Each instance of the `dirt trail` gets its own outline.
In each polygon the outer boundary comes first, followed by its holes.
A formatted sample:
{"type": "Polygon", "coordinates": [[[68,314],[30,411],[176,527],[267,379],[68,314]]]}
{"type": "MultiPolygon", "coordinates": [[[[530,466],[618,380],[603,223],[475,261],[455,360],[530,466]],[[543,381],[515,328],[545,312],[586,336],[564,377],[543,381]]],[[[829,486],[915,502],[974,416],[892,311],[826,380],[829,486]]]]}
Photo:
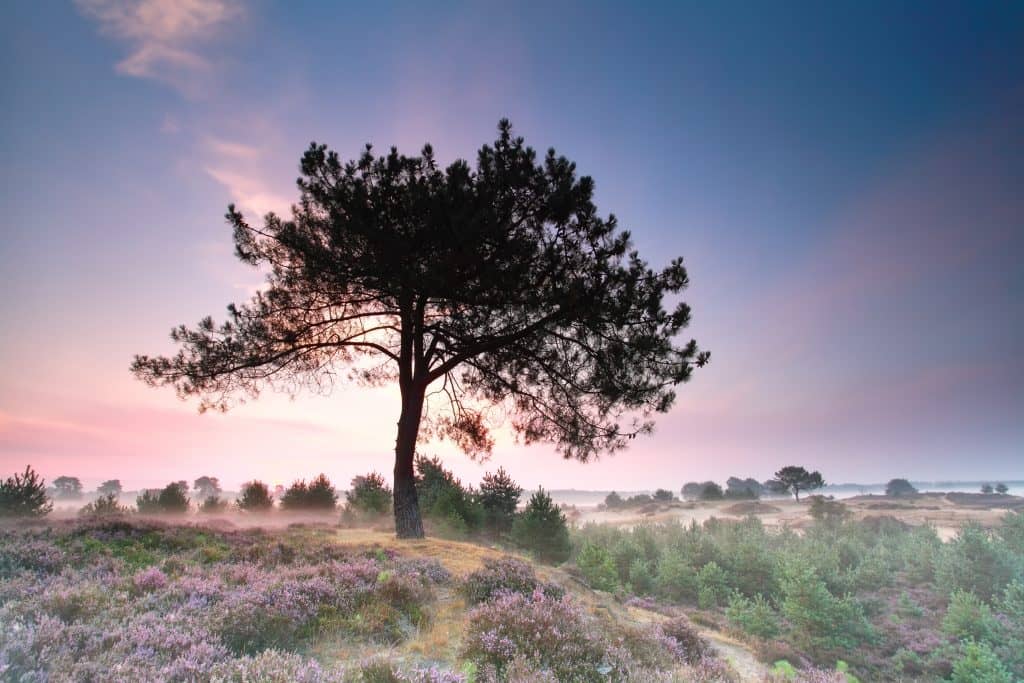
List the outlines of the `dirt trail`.
{"type": "Polygon", "coordinates": [[[722,633],[711,630],[701,629],[701,635],[705,637],[723,660],[727,662],[737,674],[743,683],[760,683],[768,673],[768,668],[754,656],[752,652],[742,643],[722,633]]]}

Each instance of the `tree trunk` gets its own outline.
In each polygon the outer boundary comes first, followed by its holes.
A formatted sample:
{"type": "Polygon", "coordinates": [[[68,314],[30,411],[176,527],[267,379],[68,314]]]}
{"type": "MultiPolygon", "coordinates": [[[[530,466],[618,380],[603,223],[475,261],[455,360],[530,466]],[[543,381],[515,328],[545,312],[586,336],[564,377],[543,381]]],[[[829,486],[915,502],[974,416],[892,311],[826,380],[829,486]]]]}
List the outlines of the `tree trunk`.
{"type": "Polygon", "coordinates": [[[398,538],[424,538],[424,533],[415,485],[414,462],[416,441],[424,402],[424,388],[413,387],[402,387],[402,410],[398,425],[398,432],[396,440],[394,476],[394,511],[396,534],[398,538]]]}

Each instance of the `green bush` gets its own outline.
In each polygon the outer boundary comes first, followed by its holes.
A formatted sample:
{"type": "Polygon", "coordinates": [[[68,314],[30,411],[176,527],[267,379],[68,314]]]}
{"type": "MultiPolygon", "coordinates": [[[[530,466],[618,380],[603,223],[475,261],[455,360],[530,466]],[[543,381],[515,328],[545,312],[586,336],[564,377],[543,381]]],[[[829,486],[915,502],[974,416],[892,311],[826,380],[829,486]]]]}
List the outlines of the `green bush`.
{"type": "Polygon", "coordinates": [[[627,581],[628,581],[629,590],[636,595],[649,595],[654,591],[655,585],[655,577],[649,562],[641,558],[635,558],[629,568],[627,581]]]}
{"type": "Polygon", "coordinates": [[[618,588],[619,582],[619,577],[610,555],[603,547],[587,542],[582,546],[576,559],[576,563],[589,586],[597,590],[612,592],[618,588]]]}
{"type": "Polygon", "coordinates": [[[658,564],[655,590],[659,597],[674,602],[692,601],[696,600],[698,591],[698,583],[696,570],[679,550],[669,549],[664,552],[658,564]]]}
{"type": "Polygon", "coordinates": [[[20,474],[16,473],[0,483],[0,517],[42,517],[52,511],[53,505],[46,496],[45,480],[39,477],[30,466],[26,466],[24,473],[20,474]]]}
{"type": "Polygon", "coordinates": [[[727,577],[725,572],[716,562],[712,561],[704,565],[697,573],[698,589],[698,603],[703,610],[715,607],[725,600],[729,592],[727,577]]]}
{"type": "Polygon", "coordinates": [[[849,596],[838,598],[831,594],[823,581],[818,577],[813,566],[796,557],[784,564],[781,588],[783,597],[782,612],[793,628],[794,640],[813,651],[837,649],[852,649],[872,639],[873,631],[859,604],[849,596]]]}
{"type": "Polygon", "coordinates": [[[227,511],[228,507],[228,501],[222,498],[218,495],[211,495],[206,498],[199,507],[198,511],[203,514],[221,514],[227,511]]]}
{"type": "Polygon", "coordinates": [[[963,526],[955,538],[943,547],[938,556],[936,570],[936,581],[942,591],[949,594],[958,589],[971,592],[987,602],[1001,594],[1013,577],[1019,575],[1021,557],[1016,557],[1008,545],[975,523],[968,523],[963,526]]]}
{"type": "Polygon", "coordinates": [[[386,515],[392,509],[392,490],[387,484],[383,476],[376,472],[372,472],[366,475],[354,477],[351,481],[346,503],[346,512],[350,514],[376,516],[386,515]]]}
{"type": "Polygon", "coordinates": [[[971,641],[966,641],[963,646],[961,656],[953,665],[952,683],[1012,683],[1012,677],[999,660],[988,644],[971,641]]]}
{"type": "Polygon", "coordinates": [[[273,507],[273,499],[266,484],[257,480],[243,484],[239,497],[236,504],[240,510],[251,512],[269,512],[273,507]]]}
{"type": "Polygon", "coordinates": [[[186,493],[186,485],[182,482],[172,482],[159,491],[147,490],[137,498],[136,503],[138,511],[143,514],[183,514],[189,511],[190,501],[186,493]]]}
{"type": "Polygon", "coordinates": [[[424,517],[440,522],[441,530],[461,536],[481,529],[484,523],[485,512],[477,494],[471,487],[465,487],[449,470],[445,469],[438,457],[430,458],[418,456],[415,463],[417,475],[416,484],[419,501],[424,517]]]}
{"type": "Polygon", "coordinates": [[[997,640],[1000,631],[999,624],[988,605],[969,592],[956,589],[951,596],[947,611],[942,623],[942,630],[949,635],[961,640],[969,639],[978,641],[993,642],[997,640]]]}
{"type": "Polygon", "coordinates": [[[482,479],[479,492],[479,500],[484,512],[484,522],[487,529],[493,534],[500,535],[510,533],[521,495],[523,490],[507,473],[502,467],[495,473],[486,473],[482,479]]]}
{"type": "Polygon", "coordinates": [[[80,508],[79,515],[83,517],[105,517],[129,514],[129,507],[120,505],[117,494],[111,493],[99,497],[93,501],[80,508]]]}
{"type": "Polygon", "coordinates": [[[726,615],[731,624],[748,635],[752,635],[760,638],[769,639],[776,637],[780,632],[779,620],[776,612],[763,596],[758,595],[751,599],[735,592],[729,600],[726,615]]]}
{"type": "Polygon", "coordinates": [[[559,563],[568,559],[570,552],[570,544],[568,528],[565,516],[543,489],[539,489],[531,498],[523,512],[517,515],[514,521],[511,535],[513,542],[534,554],[543,561],[559,563]]]}
{"type": "Polygon", "coordinates": [[[280,501],[282,509],[289,511],[331,512],[336,509],[338,496],[329,479],[322,473],[307,484],[304,480],[296,480],[283,494],[280,501]]]}

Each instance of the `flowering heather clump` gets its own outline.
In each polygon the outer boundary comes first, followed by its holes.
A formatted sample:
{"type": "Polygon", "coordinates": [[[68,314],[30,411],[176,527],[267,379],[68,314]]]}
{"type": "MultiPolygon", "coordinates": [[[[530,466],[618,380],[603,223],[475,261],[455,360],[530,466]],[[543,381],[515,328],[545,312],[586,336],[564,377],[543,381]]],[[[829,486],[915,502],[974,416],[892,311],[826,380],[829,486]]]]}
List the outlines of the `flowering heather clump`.
{"type": "Polygon", "coordinates": [[[586,681],[606,681],[606,674],[624,668],[623,654],[610,647],[597,633],[596,624],[566,597],[556,600],[537,588],[531,595],[505,592],[471,610],[464,648],[464,655],[479,665],[492,667],[500,677],[514,660],[521,658],[538,670],[551,672],[559,680],[586,681]]]}
{"type": "Polygon", "coordinates": [[[140,592],[151,592],[164,589],[168,583],[168,577],[159,569],[155,567],[151,567],[139,571],[133,577],[133,584],[136,590],[140,592]]]}
{"type": "Polygon", "coordinates": [[[395,563],[395,568],[397,572],[407,574],[420,576],[430,583],[437,585],[448,585],[452,580],[452,576],[450,572],[435,559],[419,558],[410,558],[408,559],[398,559],[395,563]]]}
{"type": "MultiPolygon", "coordinates": [[[[315,540],[312,549],[297,547],[289,563],[228,561],[233,552],[207,562],[205,552],[251,542],[273,545],[257,533],[227,535],[205,528],[118,521],[69,525],[45,539],[20,533],[0,537],[0,556],[4,573],[0,585],[0,680],[43,681],[209,681],[345,681],[344,672],[294,653],[307,648],[321,633],[350,638],[395,641],[404,638],[425,615],[425,604],[432,599],[433,580],[447,577],[431,563],[402,563],[354,556],[315,540]],[[323,560],[312,563],[303,560],[307,552],[323,560]]],[[[402,681],[460,681],[457,675],[423,669],[395,679],[402,681]]]]}
{"type": "Polygon", "coordinates": [[[559,587],[552,584],[542,584],[529,564],[511,557],[504,557],[494,560],[485,560],[483,568],[472,573],[463,580],[460,590],[471,605],[486,601],[500,593],[514,592],[529,595],[539,588],[550,597],[559,598],[565,593],[559,587]]]}

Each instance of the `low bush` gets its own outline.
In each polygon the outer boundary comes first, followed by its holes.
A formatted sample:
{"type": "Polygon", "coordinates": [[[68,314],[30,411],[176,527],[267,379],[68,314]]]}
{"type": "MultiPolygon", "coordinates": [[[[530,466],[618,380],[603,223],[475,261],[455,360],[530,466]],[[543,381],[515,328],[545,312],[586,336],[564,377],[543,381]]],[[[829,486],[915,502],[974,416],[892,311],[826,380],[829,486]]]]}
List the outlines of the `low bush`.
{"type": "Polygon", "coordinates": [[[619,586],[619,576],[610,554],[603,547],[589,543],[584,543],[577,556],[576,563],[582,575],[590,587],[599,590],[611,592],[619,586]]]}
{"type": "Polygon", "coordinates": [[[963,646],[960,658],[954,663],[951,679],[952,683],[1013,683],[1013,678],[1006,669],[988,644],[971,641],[966,641],[963,646]]]}
{"type": "Polygon", "coordinates": [[[947,611],[942,622],[942,631],[959,640],[967,639],[993,643],[999,638],[1000,626],[988,605],[969,592],[956,589],[951,596],[947,611]]]}
{"type": "Polygon", "coordinates": [[[736,592],[730,597],[726,614],[729,621],[734,627],[746,634],[765,639],[775,638],[780,632],[779,619],[777,613],[763,596],[758,595],[751,599],[736,592]]]}
{"type": "Polygon", "coordinates": [[[183,514],[189,511],[190,502],[185,487],[182,482],[172,482],[159,491],[147,490],[137,498],[136,504],[139,514],[183,514]]]}
{"type": "Polygon", "coordinates": [[[228,510],[228,501],[217,495],[212,495],[207,497],[199,507],[198,511],[203,514],[222,514],[228,510]]]}
{"type": "Polygon", "coordinates": [[[379,516],[386,515],[392,509],[392,490],[387,484],[383,476],[374,471],[366,475],[357,476],[352,479],[346,502],[346,514],[357,516],[379,516]]]}
{"type": "Polygon", "coordinates": [[[482,568],[471,573],[461,582],[459,589],[469,604],[478,604],[489,600],[503,593],[516,593],[529,595],[539,589],[549,596],[559,598],[564,592],[554,584],[544,584],[537,577],[532,567],[523,561],[507,556],[502,558],[485,560],[482,568]]]}

